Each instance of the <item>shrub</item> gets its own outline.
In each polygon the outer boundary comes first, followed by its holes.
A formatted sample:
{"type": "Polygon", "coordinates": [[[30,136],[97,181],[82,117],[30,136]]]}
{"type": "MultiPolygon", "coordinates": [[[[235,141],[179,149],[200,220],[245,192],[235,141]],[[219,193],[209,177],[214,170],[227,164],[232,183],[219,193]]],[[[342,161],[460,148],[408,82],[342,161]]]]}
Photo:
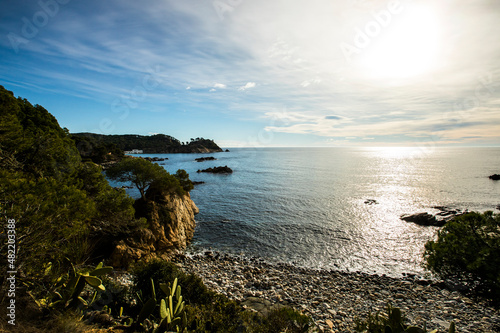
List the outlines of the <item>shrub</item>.
{"type": "MultiPolygon", "coordinates": [[[[361,320],[357,319],[355,322],[355,329],[357,332],[378,333],[427,333],[427,329],[414,326],[408,326],[404,323],[406,319],[399,308],[392,307],[390,304],[387,304],[387,313],[374,313],[376,314],[369,313],[365,320],[361,320]]],[[[451,321],[448,333],[455,333],[455,324],[451,321]]],[[[437,333],[437,330],[434,330],[429,333],[437,333]]]]}
{"type": "MultiPolygon", "coordinates": [[[[151,295],[151,286],[150,279],[154,280],[154,287],[157,292],[161,293],[159,283],[171,283],[176,277],[180,284],[183,288],[182,295],[187,304],[207,304],[211,302],[215,293],[209,290],[198,276],[191,274],[186,274],[179,270],[173,263],[157,259],[146,263],[141,263],[134,269],[133,290],[143,295],[151,295]]],[[[162,294],[160,297],[167,296],[162,294]]]]}
{"type": "Polygon", "coordinates": [[[260,322],[258,326],[252,328],[252,332],[259,332],[278,333],[282,332],[299,333],[308,332],[309,328],[313,325],[311,318],[289,307],[283,307],[271,311],[258,322],[260,322]]]}
{"type": "Polygon", "coordinates": [[[160,260],[154,260],[141,264],[134,269],[134,290],[142,296],[143,304],[152,293],[151,280],[152,278],[157,297],[165,297],[159,283],[169,283],[178,278],[178,284],[182,286],[182,293],[183,299],[186,303],[185,311],[187,319],[187,331],[201,332],[306,332],[313,323],[310,318],[290,308],[285,308],[274,310],[264,317],[244,310],[236,301],[229,300],[226,296],[213,292],[206,287],[198,276],[192,274],[188,275],[179,270],[173,263],[160,260]]]}
{"type": "Polygon", "coordinates": [[[446,224],[437,234],[437,240],[428,242],[425,246],[425,258],[429,269],[444,278],[457,280],[465,284],[472,290],[490,294],[494,298],[500,296],[500,215],[495,215],[490,211],[483,214],[473,212],[457,217],[446,224]]]}

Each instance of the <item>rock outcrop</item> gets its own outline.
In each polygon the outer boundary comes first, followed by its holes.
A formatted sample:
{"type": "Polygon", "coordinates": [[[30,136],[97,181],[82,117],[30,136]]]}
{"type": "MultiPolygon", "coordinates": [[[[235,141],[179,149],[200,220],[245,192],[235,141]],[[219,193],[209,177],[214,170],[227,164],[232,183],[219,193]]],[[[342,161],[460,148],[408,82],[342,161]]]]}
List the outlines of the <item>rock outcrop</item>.
{"type": "Polygon", "coordinates": [[[136,215],[146,217],[147,219],[148,227],[136,230],[131,236],[120,241],[116,246],[110,258],[112,267],[122,267],[126,268],[132,263],[138,260],[143,259],[147,260],[158,257],[165,258],[177,250],[184,249],[193,237],[195,226],[195,221],[194,217],[199,211],[195,204],[191,199],[189,194],[180,195],[176,193],[165,193],[160,190],[153,189],[149,189],[146,194],[146,201],[141,199],[137,200],[135,205],[136,211],[136,215]]]}
{"type": "Polygon", "coordinates": [[[456,209],[452,209],[442,206],[431,207],[434,209],[438,209],[441,211],[436,214],[431,214],[427,212],[418,213],[414,214],[405,214],[400,217],[403,221],[410,222],[420,225],[427,226],[436,226],[440,227],[445,225],[449,221],[455,217],[462,215],[468,212],[468,210],[463,211],[456,209]]]}
{"type": "Polygon", "coordinates": [[[224,174],[229,174],[233,173],[233,170],[227,166],[218,166],[220,167],[215,167],[202,170],[198,170],[197,173],[203,172],[205,173],[224,174]]]}
{"type": "Polygon", "coordinates": [[[430,226],[441,226],[445,224],[438,221],[435,216],[426,212],[422,212],[424,213],[409,214],[411,215],[406,214],[401,216],[401,219],[407,222],[410,222],[415,223],[419,225],[430,226]]]}

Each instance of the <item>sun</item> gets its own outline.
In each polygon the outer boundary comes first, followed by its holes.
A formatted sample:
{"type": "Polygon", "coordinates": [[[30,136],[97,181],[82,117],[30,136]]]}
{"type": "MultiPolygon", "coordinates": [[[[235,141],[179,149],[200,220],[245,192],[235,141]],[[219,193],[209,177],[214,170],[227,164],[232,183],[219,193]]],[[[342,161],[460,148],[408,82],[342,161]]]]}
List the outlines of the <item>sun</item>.
{"type": "Polygon", "coordinates": [[[431,72],[437,65],[440,42],[439,34],[440,30],[438,17],[432,8],[411,4],[406,7],[401,13],[395,16],[391,24],[381,30],[380,34],[371,40],[371,45],[364,50],[359,60],[363,73],[370,77],[377,78],[404,78],[420,76],[431,72]]]}

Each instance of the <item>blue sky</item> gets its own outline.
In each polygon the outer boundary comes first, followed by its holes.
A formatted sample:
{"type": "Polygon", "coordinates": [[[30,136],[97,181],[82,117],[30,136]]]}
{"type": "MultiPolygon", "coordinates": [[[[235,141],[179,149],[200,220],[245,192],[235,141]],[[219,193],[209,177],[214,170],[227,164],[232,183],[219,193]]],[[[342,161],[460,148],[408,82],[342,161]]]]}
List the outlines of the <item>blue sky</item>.
{"type": "Polygon", "coordinates": [[[184,141],[194,137],[212,138],[223,147],[254,146],[373,146],[500,145],[500,3],[495,0],[392,1],[356,0],[265,1],[261,0],[150,0],[146,2],[122,0],[89,1],[65,0],[3,0],[0,5],[0,84],[33,103],[43,105],[71,132],[93,132],[105,134],[142,134],[165,133],[184,141]]]}

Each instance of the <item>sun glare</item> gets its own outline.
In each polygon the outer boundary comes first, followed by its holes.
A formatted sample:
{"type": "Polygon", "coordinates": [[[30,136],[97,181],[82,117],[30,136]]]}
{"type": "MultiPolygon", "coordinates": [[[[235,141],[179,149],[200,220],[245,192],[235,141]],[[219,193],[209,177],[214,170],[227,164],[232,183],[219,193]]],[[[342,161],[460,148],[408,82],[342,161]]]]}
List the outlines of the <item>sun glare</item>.
{"type": "Polygon", "coordinates": [[[369,76],[375,78],[404,78],[413,77],[429,73],[437,64],[437,56],[439,45],[439,23],[435,13],[429,7],[421,7],[417,5],[410,5],[399,14],[394,16],[392,22],[380,32],[379,36],[372,39],[371,44],[364,52],[360,60],[363,72],[369,76]]]}

